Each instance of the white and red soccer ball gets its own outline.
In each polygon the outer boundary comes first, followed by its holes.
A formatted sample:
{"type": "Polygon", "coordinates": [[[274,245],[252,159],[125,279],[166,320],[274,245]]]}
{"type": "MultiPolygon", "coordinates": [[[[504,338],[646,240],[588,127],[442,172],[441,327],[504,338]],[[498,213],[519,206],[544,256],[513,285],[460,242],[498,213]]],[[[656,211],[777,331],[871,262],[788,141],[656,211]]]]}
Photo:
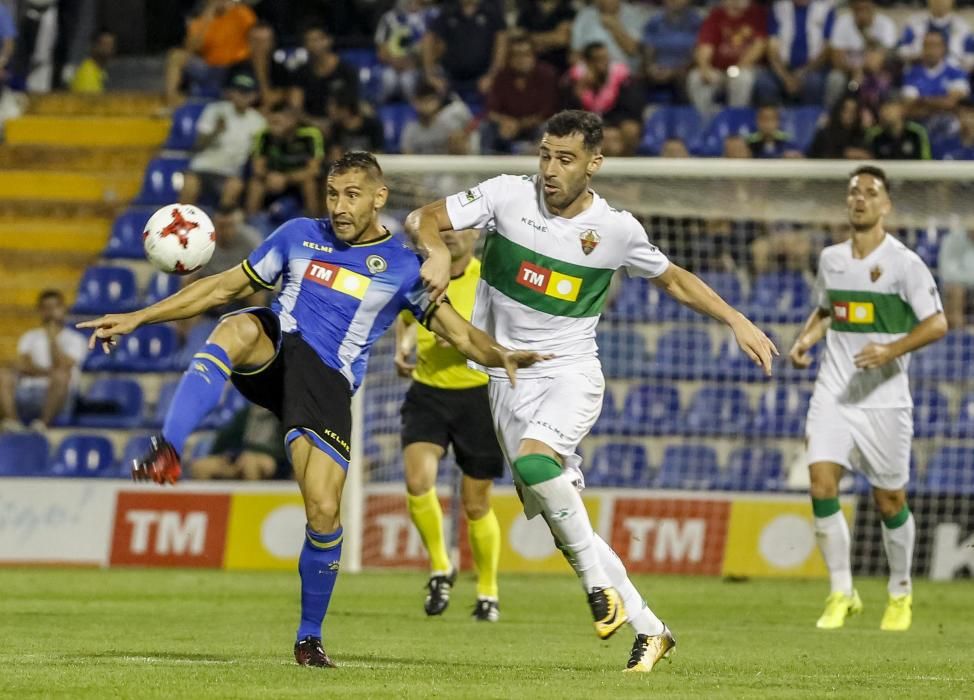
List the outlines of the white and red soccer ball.
{"type": "Polygon", "coordinates": [[[162,207],[151,216],[146,224],[143,235],[144,248],[147,259],[160,270],[167,273],[186,274],[196,271],[208,262],[213,254],[216,235],[213,223],[207,214],[196,206],[176,203],[162,207]]]}

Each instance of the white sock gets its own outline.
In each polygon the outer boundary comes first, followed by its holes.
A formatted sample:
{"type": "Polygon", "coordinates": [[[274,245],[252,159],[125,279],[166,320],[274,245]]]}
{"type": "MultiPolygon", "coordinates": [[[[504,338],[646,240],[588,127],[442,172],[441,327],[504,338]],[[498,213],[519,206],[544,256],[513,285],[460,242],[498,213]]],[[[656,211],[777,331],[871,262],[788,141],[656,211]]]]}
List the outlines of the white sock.
{"type": "Polygon", "coordinates": [[[565,475],[562,474],[554,478],[525,488],[530,489],[542,505],[544,517],[556,541],[568,550],[576,572],[582,580],[584,588],[588,592],[597,587],[604,588],[612,585],[606,573],[595,545],[595,537],[583,502],[577,490],[565,475]]]}
{"type": "Polygon", "coordinates": [[[882,527],[882,536],[890,571],[888,590],[891,595],[901,595],[911,593],[912,588],[911,569],[916,532],[916,524],[911,512],[907,519],[902,525],[890,530],[884,523],[882,527]]]}
{"type": "Polygon", "coordinates": [[[652,636],[662,634],[665,626],[647,605],[644,599],[628,577],[624,564],[615,552],[600,536],[595,534],[595,543],[600,559],[613,587],[617,590],[622,598],[629,619],[629,623],[636,633],[652,636]]]}
{"type": "Polygon", "coordinates": [[[850,550],[851,544],[849,529],[842,511],[823,518],[815,517],[815,528],[818,545],[830,574],[831,592],[839,591],[847,595],[852,595],[851,554],[850,550]]]}

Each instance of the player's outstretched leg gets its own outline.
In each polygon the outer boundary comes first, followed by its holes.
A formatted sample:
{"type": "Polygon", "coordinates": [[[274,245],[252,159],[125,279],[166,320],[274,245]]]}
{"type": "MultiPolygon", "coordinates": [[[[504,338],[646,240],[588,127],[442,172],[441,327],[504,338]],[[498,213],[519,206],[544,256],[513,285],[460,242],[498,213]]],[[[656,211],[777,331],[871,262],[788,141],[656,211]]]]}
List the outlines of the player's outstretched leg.
{"type": "Polygon", "coordinates": [[[261,366],[274,356],[274,345],[255,316],[248,313],[241,313],[224,318],[213,331],[204,346],[193,358],[180,381],[167,413],[161,435],[153,437],[149,451],[132,465],[132,475],[135,480],[150,480],[163,484],[176,482],[181,476],[180,456],[187,438],[213,408],[219,404],[224,387],[234,366],[261,366]]]}
{"type": "Polygon", "coordinates": [[[488,479],[476,479],[464,475],[461,484],[461,496],[468,525],[468,536],[472,554],[477,573],[477,598],[473,614],[474,619],[478,621],[495,622],[499,619],[499,606],[497,573],[501,543],[501,534],[498,521],[490,503],[490,493],[492,482],[488,479]]]}
{"type": "Polygon", "coordinates": [[[576,572],[581,578],[593,616],[596,633],[601,639],[606,639],[616,632],[627,620],[626,610],[618,591],[613,587],[601,561],[588,515],[583,502],[574,484],[563,472],[561,464],[552,456],[553,452],[547,445],[533,440],[523,440],[521,454],[512,464],[522,484],[522,496],[526,503],[530,498],[541,511],[556,541],[560,543],[572,558],[576,572]]]}
{"type": "Polygon", "coordinates": [[[883,540],[890,571],[888,586],[889,600],[879,628],[885,631],[904,631],[910,628],[912,621],[912,585],[911,570],[916,532],[915,521],[906,502],[905,492],[901,490],[874,489],[873,493],[875,501],[883,519],[882,530],[883,540]]]}
{"type": "Polygon", "coordinates": [[[838,484],[842,469],[838,464],[819,462],[810,465],[811,492],[817,542],[829,572],[831,589],[825,609],[815,625],[821,629],[835,629],[843,627],[848,616],[861,613],[863,608],[860,597],[853,587],[851,571],[851,542],[848,526],[841,509],[838,497],[838,484]]]}

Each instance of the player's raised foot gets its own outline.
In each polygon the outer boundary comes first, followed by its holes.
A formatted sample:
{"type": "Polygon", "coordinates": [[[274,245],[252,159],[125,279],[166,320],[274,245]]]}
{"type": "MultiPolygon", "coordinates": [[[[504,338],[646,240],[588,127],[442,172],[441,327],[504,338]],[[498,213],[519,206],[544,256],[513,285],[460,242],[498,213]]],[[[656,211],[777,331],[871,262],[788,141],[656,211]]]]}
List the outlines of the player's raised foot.
{"type": "Polygon", "coordinates": [[[864,607],[857,591],[853,590],[851,597],[839,591],[831,593],[826,600],[825,609],[815,625],[820,629],[837,629],[843,627],[847,618],[862,612],[864,607]]]}
{"type": "Polygon", "coordinates": [[[430,577],[427,584],[427,594],[424,603],[424,608],[427,615],[432,616],[440,615],[445,611],[449,604],[450,594],[456,579],[457,572],[454,568],[448,575],[436,574],[430,577]]]}
{"type": "Polygon", "coordinates": [[[153,481],[159,484],[174,484],[181,478],[181,467],[180,458],[170,443],[161,435],[157,435],[150,438],[150,449],[140,458],[133,460],[131,471],[132,478],[136,481],[153,481]]]}
{"type": "Polygon", "coordinates": [[[622,600],[617,591],[611,587],[593,589],[588,596],[588,602],[593,615],[595,630],[600,639],[609,639],[628,619],[622,600]]]}
{"type": "Polygon", "coordinates": [[[623,672],[650,672],[660,660],[670,656],[676,645],[676,640],[669,628],[664,625],[664,631],[658,635],[650,635],[638,634],[633,644],[629,660],[623,672]]]}
{"type": "Polygon", "coordinates": [[[473,611],[472,616],[476,621],[485,622],[497,622],[500,616],[499,609],[499,605],[496,599],[485,597],[478,597],[473,611]]]}
{"type": "Polygon", "coordinates": [[[296,663],[301,666],[327,668],[334,668],[338,666],[332,661],[323,648],[321,639],[317,637],[308,636],[294,643],[294,655],[296,663]]]}
{"type": "Polygon", "coordinates": [[[900,595],[890,595],[887,606],[881,621],[880,629],[884,631],[905,631],[910,628],[912,621],[912,594],[904,594],[900,595]]]}

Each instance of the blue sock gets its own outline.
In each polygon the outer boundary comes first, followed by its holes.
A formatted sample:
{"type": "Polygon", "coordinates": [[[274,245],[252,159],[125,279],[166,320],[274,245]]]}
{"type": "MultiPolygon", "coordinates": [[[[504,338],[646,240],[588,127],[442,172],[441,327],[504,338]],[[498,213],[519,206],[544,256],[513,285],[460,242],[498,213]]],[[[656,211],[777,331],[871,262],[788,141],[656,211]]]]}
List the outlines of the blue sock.
{"type": "Polygon", "coordinates": [[[225,349],[213,343],[208,343],[195,355],[180,381],[167,413],[162,431],[164,438],[173,446],[177,453],[181,454],[186,440],[190,434],[202,421],[211,410],[219,404],[225,383],[231,373],[231,363],[225,349]]]}
{"type": "Polygon", "coordinates": [[[342,549],[343,531],[342,526],[330,533],[317,533],[308,524],[304,544],[299,559],[299,571],[301,579],[301,621],[297,633],[298,642],[308,636],[321,637],[322,623],[326,613],[338,575],[339,563],[342,549]]]}

